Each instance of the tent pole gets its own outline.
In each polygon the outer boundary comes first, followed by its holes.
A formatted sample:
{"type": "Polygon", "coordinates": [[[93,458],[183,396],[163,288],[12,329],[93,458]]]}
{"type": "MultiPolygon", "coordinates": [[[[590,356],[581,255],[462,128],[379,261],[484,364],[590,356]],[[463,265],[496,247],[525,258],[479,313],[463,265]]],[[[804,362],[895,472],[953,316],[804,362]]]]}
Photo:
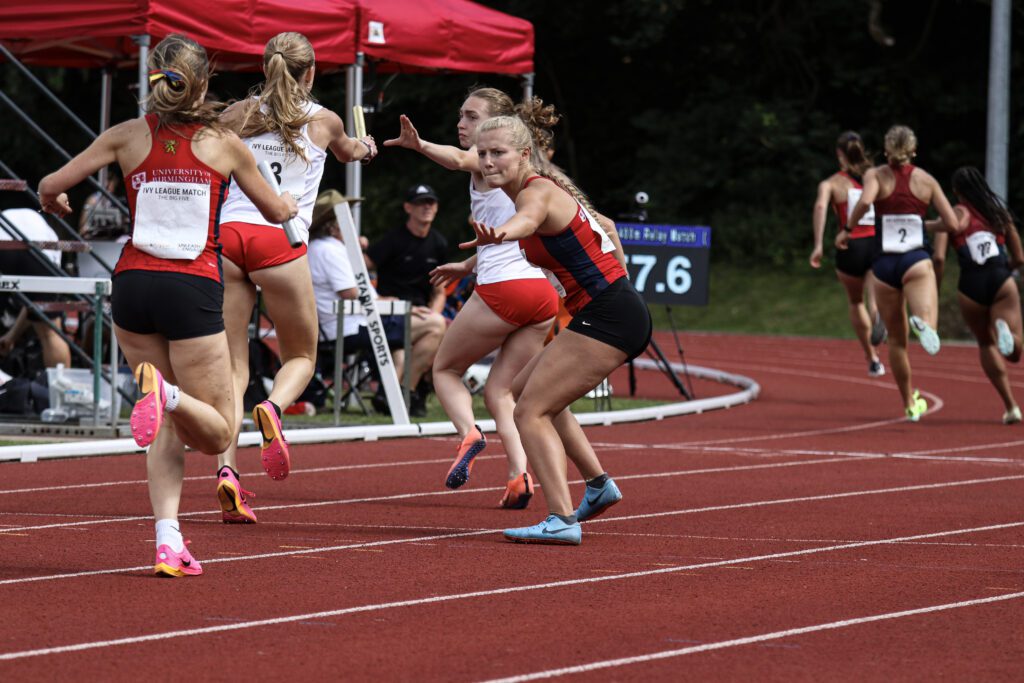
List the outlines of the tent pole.
{"type": "MultiPolygon", "coordinates": [[[[365,54],[357,51],[355,63],[347,67],[346,76],[346,108],[345,115],[346,129],[354,134],[353,106],[362,106],[363,100],[363,68],[365,61],[365,54]]],[[[361,179],[362,165],[357,163],[350,163],[345,165],[346,181],[346,189],[345,194],[348,198],[361,196],[361,179]]],[[[361,234],[361,203],[350,203],[357,234],[361,234]]]]}
{"type": "Polygon", "coordinates": [[[150,37],[147,33],[141,35],[133,36],[132,39],[139,47],[138,58],[138,113],[140,117],[145,115],[145,102],[148,97],[149,91],[148,69],[147,65],[149,55],[150,37]]]}
{"type": "MultiPolygon", "coordinates": [[[[112,88],[113,71],[112,67],[108,66],[102,69],[100,110],[99,133],[101,134],[110,127],[112,88]]],[[[98,178],[99,184],[105,187],[107,184],[108,168],[105,166],[99,170],[98,178]]]]}
{"type": "Polygon", "coordinates": [[[987,127],[986,180],[995,194],[1005,199],[1007,198],[1007,179],[1009,132],[1009,121],[1011,17],[1011,0],[993,0],[991,7],[990,60],[989,69],[987,127]]]}
{"type": "Polygon", "coordinates": [[[535,73],[531,72],[522,75],[523,101],[528,102],[533,97],[534,89],[535,73]]]}

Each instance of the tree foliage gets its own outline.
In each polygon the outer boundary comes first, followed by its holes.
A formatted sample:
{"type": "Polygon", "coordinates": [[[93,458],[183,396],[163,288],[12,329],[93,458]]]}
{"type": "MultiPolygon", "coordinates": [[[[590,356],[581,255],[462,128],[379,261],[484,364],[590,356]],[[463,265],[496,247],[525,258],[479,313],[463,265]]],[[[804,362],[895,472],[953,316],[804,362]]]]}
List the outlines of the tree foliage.
{"type": "MultiPolygon", "coordinates": [[[[885,129],[897,122],[915,128],[921,145],[917,161],[947,186],[952,170],[963,163],[984,167],[990,4],[982,0],[888,0],[884,3],[843,0],[631,0],[627,2],[486,0],[484,4],[533,21],[536,31],[536,93],[562,111],[556,158],[610,216],[633,209],[632,198],[639,189],[649,193],[651,221],[708,224],[714,228],[713,258],[740,262],[784,263],[805,257],[810,245],[810,211],[816,183],[835,170],[834,139],[845,129],[859,130],[879,160],[885,129]],[[872,4],[881,7],[874,28],[869,23],[872,4]],[[891,47],[878,42],[883,32],[895,40],[891,47]]],[[[371,73],[367,74],[367,99],[377,110],[368,120],[378,142],[397,134],[399,113],[408,113],[426,139],[454,144],[458,105],[470,85],[483,82],[518,94],[521,85],[515,79],[482,75],[371,73]]],[[[364,227],[372,237],[402,219],[401,198],[407,185],[427,181],[442,194],[439,227],[454,238],[463,232],[467,206],[464,175],[447,172],[408,150],[387,150],[364,171],[364,227]]],[[[5,110],[6,135],[0,145],[0,157],[34,182],[61,163],[5,110]]],[[[87,122],[96,122],[99,72],[35,68],[87,122]]],[[[46,124],[74,152],[86,142],[7,65],[0,68],[3,90],[46,124]]],[[[1024,156],[1024,99],[1013,97],[1011,116],[1009,199],[1018,209],[1024,208],[1024,185],[1019,172],[1024,156]]],[[[1013,9],[1013,91],[1024,81],[1024,6],[1013,9]]],[[[341,113],[345,79],[339,74],[320,74],[314,91],[323,103],[341,113]]],[[[241,97],[258,79],[253,74],[220,74],[212,87],[222,98],[241,97]]],[[[127,92],[135,72],[117,73],[114,121],[134,115],[134,102],[127,92]]],[[[328,164],[324,186],[344,187],[344,171],[338,164],[328,164]]]]}

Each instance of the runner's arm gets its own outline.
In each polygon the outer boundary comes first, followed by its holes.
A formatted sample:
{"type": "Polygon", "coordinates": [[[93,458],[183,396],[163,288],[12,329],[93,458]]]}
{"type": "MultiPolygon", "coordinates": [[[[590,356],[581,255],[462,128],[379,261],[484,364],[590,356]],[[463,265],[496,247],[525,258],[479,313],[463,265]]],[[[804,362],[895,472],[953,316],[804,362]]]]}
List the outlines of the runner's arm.
{"type": "Polygon", "coordinates": [[[453,146],[436,144],[423,140],[409,118],[404,114],[400,116],[400,137],[383,141],[384,146],[399,146],[419,152],[441,166],[449,170],[459,170],[469,172],[479,172],[479,163],[474,146],[467,151],[453,146]]]}
{"type": "Polygon", "coordinates": [[[76,185],[102,168],[117,161],[117,152],[130,134],[132,128],[140,119],[119,123],[100,135],[83,151],[77,155],[58,170],[41,179],[38,189],[39,198],[42,210],[60,216],[66,216],[71,210],[65,191],[76,185]]]}

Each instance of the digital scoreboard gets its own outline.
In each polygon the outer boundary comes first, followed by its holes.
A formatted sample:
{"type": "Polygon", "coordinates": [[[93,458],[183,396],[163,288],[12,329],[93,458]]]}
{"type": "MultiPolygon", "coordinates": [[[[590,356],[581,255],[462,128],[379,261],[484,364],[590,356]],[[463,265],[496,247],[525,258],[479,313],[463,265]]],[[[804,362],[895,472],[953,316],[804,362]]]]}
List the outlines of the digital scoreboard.
{"type": "Polygon", "coordinates": [[[648,303],[675,305],[703,306],[708,304],[709,290],[709,261],[711,237],[711,228],[706,226],[692,226],[621,223],[616,222],[616,226],[626,257],[629,274],[633,285],[648,303]]]}

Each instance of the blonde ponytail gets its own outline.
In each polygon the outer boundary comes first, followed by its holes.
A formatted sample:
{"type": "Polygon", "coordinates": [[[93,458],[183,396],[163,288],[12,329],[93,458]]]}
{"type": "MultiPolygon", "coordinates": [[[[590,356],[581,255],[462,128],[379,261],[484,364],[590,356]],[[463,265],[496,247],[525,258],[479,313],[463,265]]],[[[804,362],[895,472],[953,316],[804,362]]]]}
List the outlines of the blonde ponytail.
{"type": "Polygon", "coordinates": [[[308,91],[299,81],[315,63],[315,55],[311,45],[306,37],[296,32],[285,32],[271,38],[265,47],[264,58],[265,82],[253,92],[256,102],[250,106],[238,134],[244,138],[270,132],[277,134],[282,140],[289,152],[308,162],[304,146],[299,144],[302,128],[311,120],[305,105],[313,100],[308,91]]]}

